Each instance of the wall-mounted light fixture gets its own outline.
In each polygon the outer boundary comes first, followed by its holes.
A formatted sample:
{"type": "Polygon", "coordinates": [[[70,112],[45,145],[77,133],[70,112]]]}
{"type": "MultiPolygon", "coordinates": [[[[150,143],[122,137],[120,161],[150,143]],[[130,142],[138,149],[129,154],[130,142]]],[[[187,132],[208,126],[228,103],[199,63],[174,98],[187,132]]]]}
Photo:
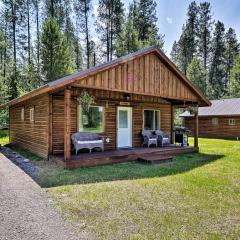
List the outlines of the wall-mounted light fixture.
{"type": "Polygon", "coordinates": [[[127,101],[129,101],[131,97],[130,98],[130,94],[125,93],[124,95],[124,99],[127,101]]]}

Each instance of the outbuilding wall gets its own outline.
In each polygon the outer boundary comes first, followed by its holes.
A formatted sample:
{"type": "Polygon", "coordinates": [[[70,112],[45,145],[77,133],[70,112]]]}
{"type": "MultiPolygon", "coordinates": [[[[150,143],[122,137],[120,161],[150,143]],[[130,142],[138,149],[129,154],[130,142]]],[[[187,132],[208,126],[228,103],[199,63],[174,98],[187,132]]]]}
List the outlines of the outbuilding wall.
{"type": "MultiPolygon", "coordinates": [[[[199,117],[199,137],[219,138],[232,139],[240,138],[240,116],[215,116],[217,117],[199,117]],[[229,125],[229,119],[235,119],[235,125],[229,125]],[[218,118],[218,124],[214,125],[212,121],[213,118],[218,118]]],[[[188,118],[184,118],[184,123],[185,127],[189,128],[192,132],[193,134],[194,126],[194,119],[191,117],[186,117],[188,118]]]]}

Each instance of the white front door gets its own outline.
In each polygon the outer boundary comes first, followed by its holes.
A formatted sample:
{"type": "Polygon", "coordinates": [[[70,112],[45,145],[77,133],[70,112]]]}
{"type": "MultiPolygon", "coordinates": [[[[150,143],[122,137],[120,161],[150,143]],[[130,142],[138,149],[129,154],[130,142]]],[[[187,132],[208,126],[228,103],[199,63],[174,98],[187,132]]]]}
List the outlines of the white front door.
{"type": "Polygon", "coordinates": [[[117,146],[118,148],[127,147],[132,147],[132,108],[130,107],[118,107],[118,123],[117,146]]]}

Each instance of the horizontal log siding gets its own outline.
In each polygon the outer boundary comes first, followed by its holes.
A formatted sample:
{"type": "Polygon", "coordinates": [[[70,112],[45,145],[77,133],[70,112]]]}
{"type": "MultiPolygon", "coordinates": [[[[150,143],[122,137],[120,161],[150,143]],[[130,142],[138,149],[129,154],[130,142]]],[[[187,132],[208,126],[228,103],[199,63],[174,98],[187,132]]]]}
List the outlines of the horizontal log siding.
{"type": "Polygon", "coordinates": [[[72,85],[80,87],[86,87],[98,89],[102,89],[122,92],[128,92],[138,94],[150,95],[165,98],[180,100],[192,101],[196,102],[198,98],[193,92],[186,84],[184,81],[179,78],[164,64],[161,61],[154,53],[151,53],[123,63],[104,71],[85,78],[77,81],[72,85]]]}
{"type": "MultiPolygon", "coordinates": [[[[161,114],[160,118],[161,120],[160,125],[163,131],[170,135],[171,129],[171,105],[165,101],[158,98],[137,96],[133,95],[131,99],[135,100],[130,102],[133,110],[133,146],[138,147],[142,145],[142,140],[140,135],[143,125],[143,109],[153,109],[160,110],[161,114]],[[139,103],[136,101],[142,101],[143,99],[149,103],[139,103]]],[[[95,104],[99,106],[103,106],[105,111],[105,120],[105,128],[103,133],[101,133],[102,136],[110,138],[110,143],[105,143],[105,150],[111,150],[116,148],[117,128],[117,107],[122,99],[123,95],[119,93],[94,90],[89,92],[95,96],[96,96],[95,104]],[[107,99],[105,100],[102,99],[107,97],[107,99]]],[[[63,154],[64,142],[64,96],[53,96],[53,154],[63,154]]],[[[72,97],[71,110],[71,133],[77,132],[77,102],[74,97],[72,97]]]]}
{"type": "Polygon", "coordinates": [[[48,142],[49,134],[48,136],[49,126],[49,95],[44,95],[28,102],[24,102],[17,106],[11,107],[9,111],[10,117],[10,140],[12,144],[19,146],[28,150],[32,152],[41,157],[46,158],[48,157],[48,142]],[[30,122],[30,108],[34,107],[34,122],[30,122]],[[21,120],[21,110],[24,106],[24,121],[21,120]]]}
{"type": "MultiPolygon", "coordinates": [[[[233,139],[240,138],[240,116],[236,117],[230,117],[232,116],[226,117],[224,117],[220,116],[222,117],[217,117],[218,119],[218,125],[213,125],[212,122],[212,117],[199,117],[199,135],[200,137],[219,138],[233,139]],[[235,119],[235,125],[229,125],[229,119],[235,119]]],[[[184,121],[184,125],[188,128],[193,132],[194,126],[194,122],[193,118],[185,118],[184,121]]]]}
{"type": "MultiPolygon", "coordinates": [[[[52,136],[53,154],[62,154],[64,151],[64,97],[62,96],[53,96],[53,101],[52,99],[53,104],[52,107],[53,111],[52,120],[53,121],[52,128],[52,136]]],[[[71,105],[71,134],[76,132],[77,130],[77,103],[72,98],[71,105]]]]}

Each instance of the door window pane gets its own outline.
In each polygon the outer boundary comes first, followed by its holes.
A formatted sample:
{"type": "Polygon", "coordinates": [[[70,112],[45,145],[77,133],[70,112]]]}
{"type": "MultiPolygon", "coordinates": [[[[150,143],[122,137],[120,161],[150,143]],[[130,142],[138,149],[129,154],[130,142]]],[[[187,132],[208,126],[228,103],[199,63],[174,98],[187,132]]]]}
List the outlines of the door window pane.
{"type": "Polygon", "coordinates": [[[87,112],[82,110],[82,108],[80,108],[80,112],[79,121],[80,119],[79,126],[79,131],[84,132],[94,132],[99,133],[104,131],[104,108],[100,106],[90,106],[89,111],[87,112]]]}
{"type": "Polygon", "coordinates": [[[128,111],[124,110],[119,110],[119,128],[128,128],[128,111]]]}

